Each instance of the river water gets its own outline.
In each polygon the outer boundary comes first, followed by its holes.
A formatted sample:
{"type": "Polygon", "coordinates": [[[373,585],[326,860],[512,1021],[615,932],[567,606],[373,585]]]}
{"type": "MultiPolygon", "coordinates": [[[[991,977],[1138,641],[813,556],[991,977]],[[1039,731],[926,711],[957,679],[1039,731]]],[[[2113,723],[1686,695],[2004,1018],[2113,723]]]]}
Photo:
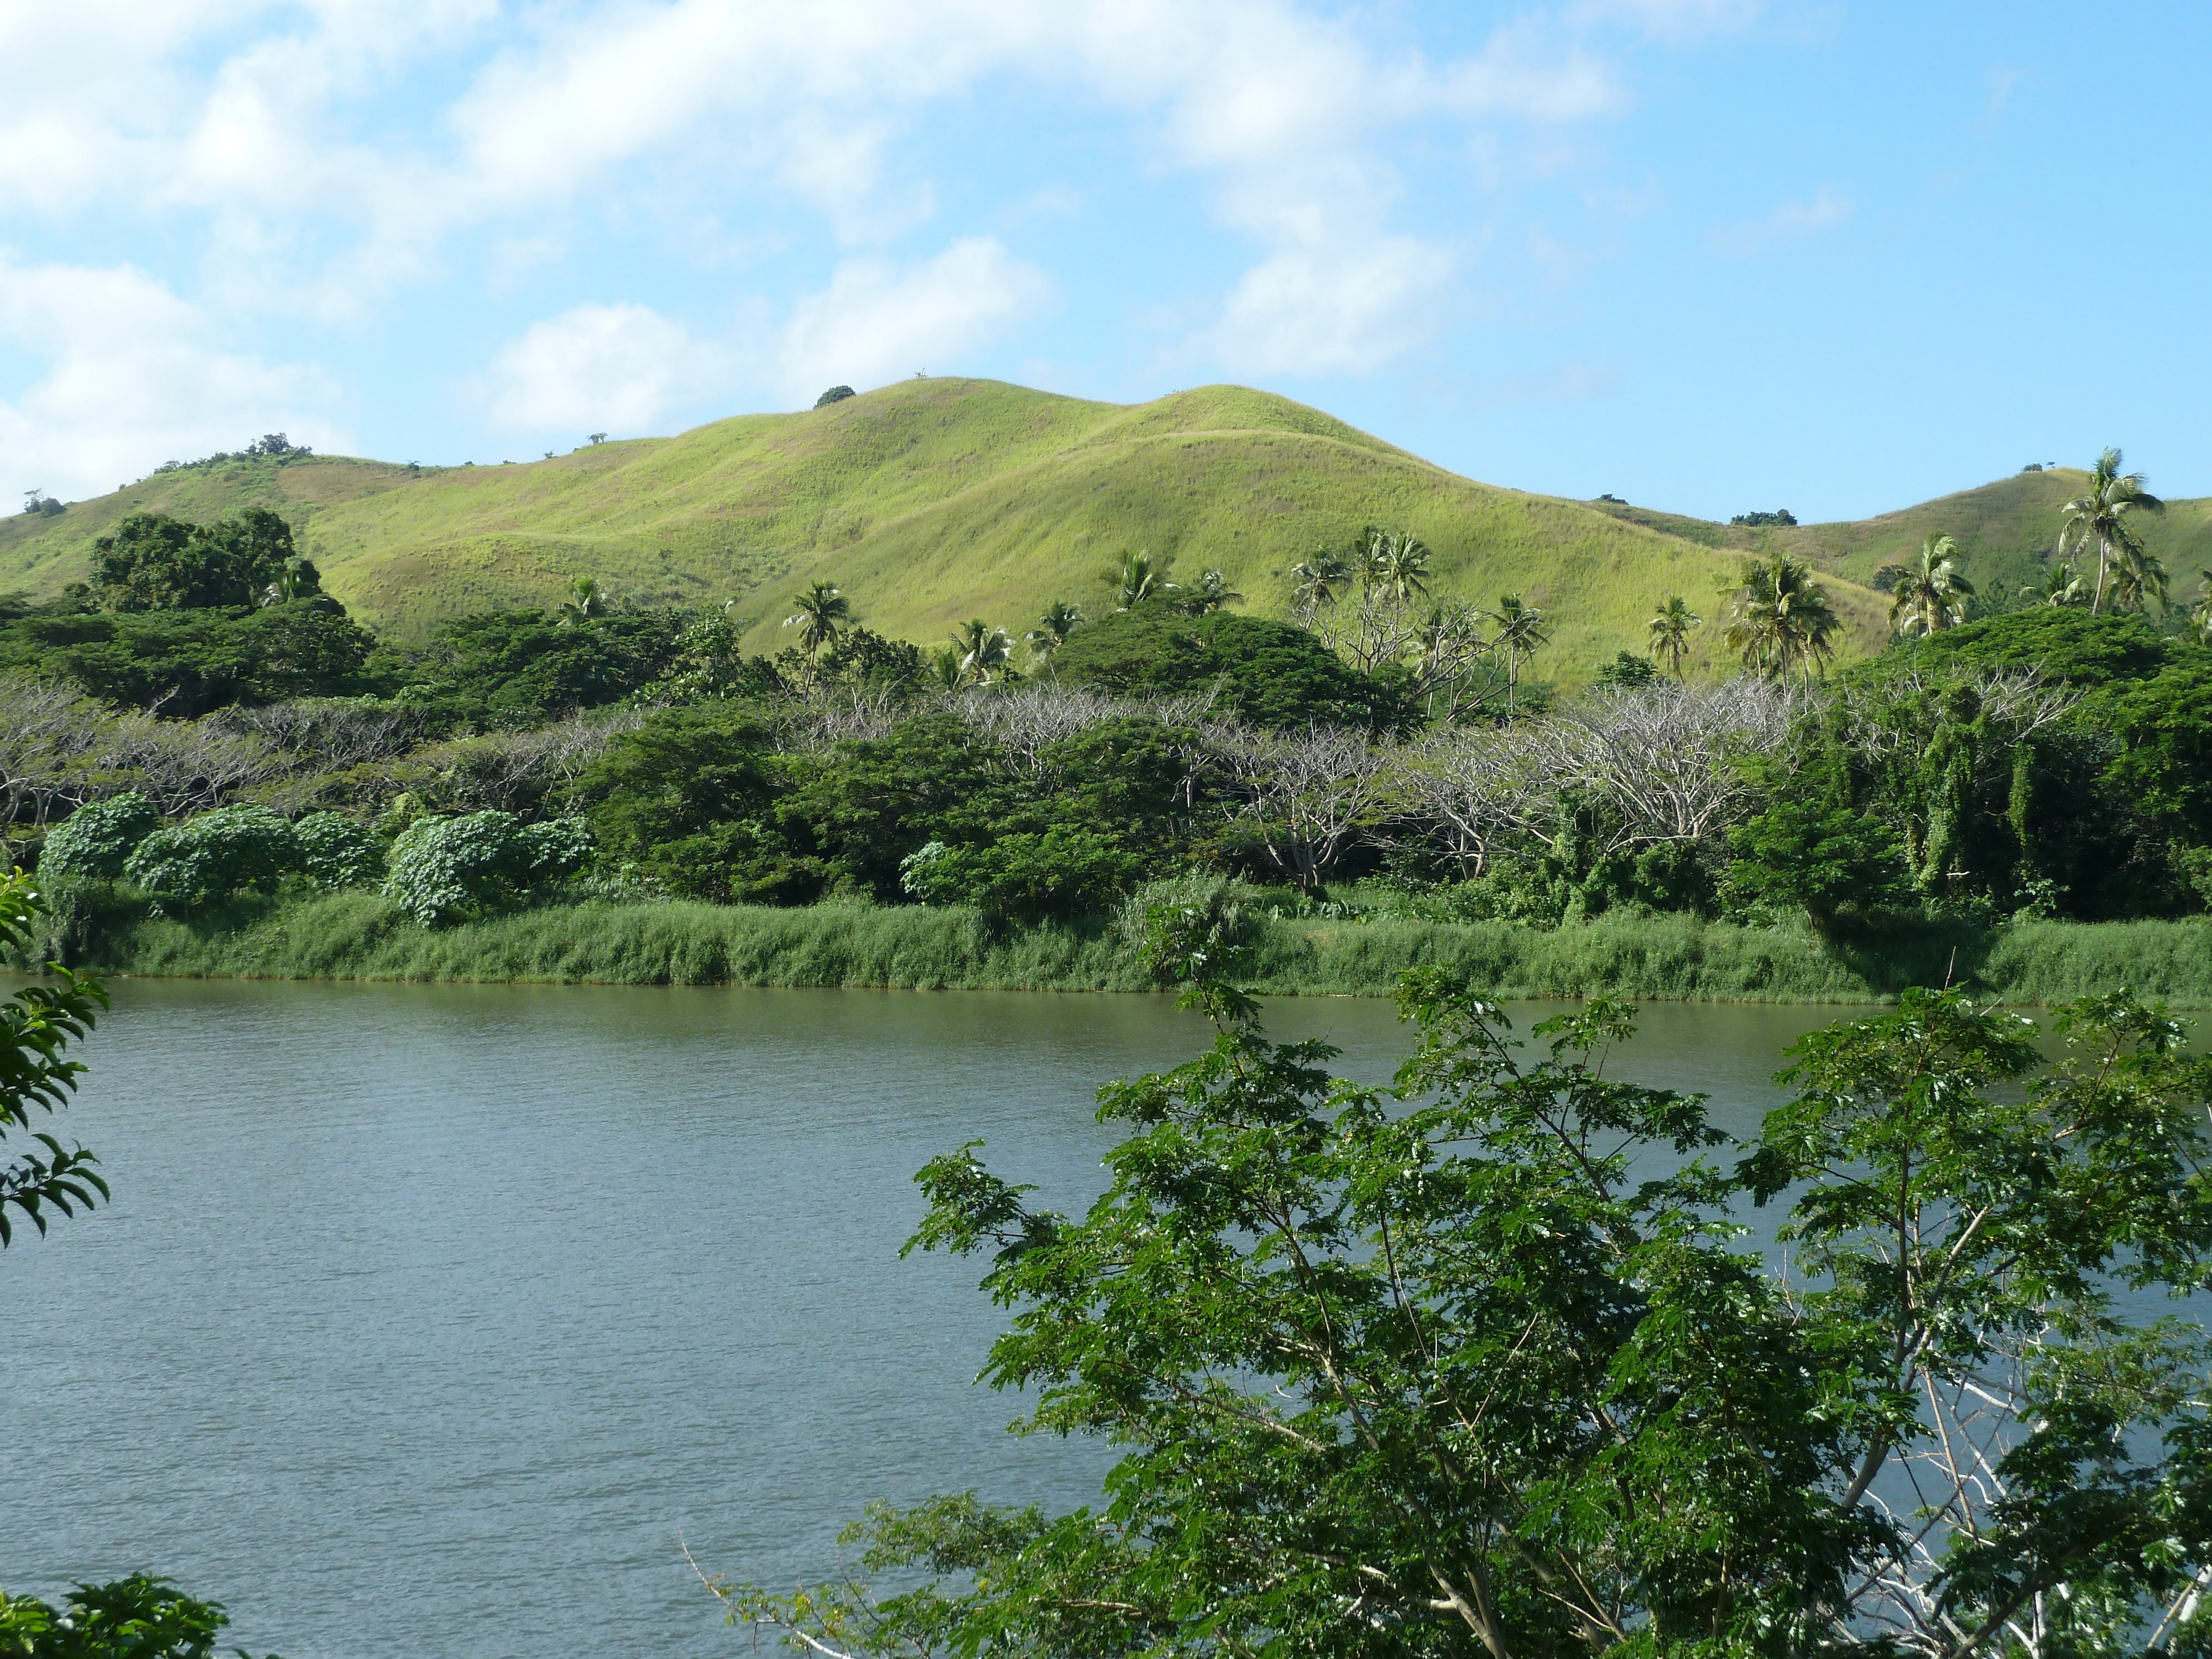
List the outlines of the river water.
{"type": "MultiPolygon", "coordinates": [[[[867,1502],[975,1487],[988,1499],[1068,1507],[1093,1498],[1108,1456],[1091,1444],[1007,1436],[1021,1401],[972,1384],[1003,1316],[975,1290],[980,1263],[896,1254],[922,1207],[910,1176],[928,1157],[981,1138],[991,1165],[1066,1210],[1096,1195],[1113,1133],[1091,1117],[1100,1082],[1188,1058],[1210,1033],[1163,998],[996,994],[125,981],[83,1055],[94,1067],[58,1129],[100,1152],[116,1202],[0,1255],[1,1589],[39,1594],[146,1567],[229,1605],[232,1642],[299,1659],[732,1655],[741,1644],[680,1558],[679,1538],[709,1570],[783,1586],[828,1574],[835,1532],[867,1502]]],[[[1778,1097],[1769,1080],[1785,1043],[1841,1009],[1654,1005],[1615,1074],[1711,1093],[1716,1121],[1741,1133],[1778,1097]]],[[[1325,1036],[1346,1050],[1340,1069],[1382,1081],[1407,1046],[1387,1003],[1306,999],[1270,1007],[1273,1035],[1325,1036]]]]}

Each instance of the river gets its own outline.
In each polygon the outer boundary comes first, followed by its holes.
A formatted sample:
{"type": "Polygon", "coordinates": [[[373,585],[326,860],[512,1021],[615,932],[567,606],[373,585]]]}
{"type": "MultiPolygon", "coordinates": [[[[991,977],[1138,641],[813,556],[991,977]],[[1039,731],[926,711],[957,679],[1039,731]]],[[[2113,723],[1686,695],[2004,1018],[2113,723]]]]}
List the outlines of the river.
{"type": "MultiPolygon", "coordinates": [[[[7,1478],[0,1483],[0,1588],[50,1595],[70,1581],[151,1568],[230,1607],[229,1642],[299,1659],[735,1654],[741,1645],[678,1555],[679,1537],[710,1570],[786,1586],[834,1566],[833,1534],[866,1503],[973,1487],[994,1499],[1069,1506],[1094,1497],[1107,1457],[1093,1445],[1006,1436],[1021,1402],[971,1385],[1003,1315],[975,1291],[979,1263],[896,1254],[921,1212],[911,1175],[929,1156],[981,1138],[992,1165],[1064,1209],[1094,1196],[1113,1133],[1092,1121],[1100,1082],[1187,1058],[1208,1033],[1163,998],[1012,994],[287,984],[127,981],[83,1054],[94,1069],[58,1128],[100,1152],[116,1202],[0,1255],[7,1478]]],[[[1654,1005],[1616,1074],[1711,1092],[1722,1126],[1746,1131],[1778,1097],[1768,1079],[1789,1040],[1846,1012],[1831,1008],[1654,1005]]],[[[1387,1003],[1316,999],[1272,1005],[1273,1034],[1324,1036],[1346,1050],[1340,1067],[1380,1081],[1407,1042],[1387,1003]]]]}

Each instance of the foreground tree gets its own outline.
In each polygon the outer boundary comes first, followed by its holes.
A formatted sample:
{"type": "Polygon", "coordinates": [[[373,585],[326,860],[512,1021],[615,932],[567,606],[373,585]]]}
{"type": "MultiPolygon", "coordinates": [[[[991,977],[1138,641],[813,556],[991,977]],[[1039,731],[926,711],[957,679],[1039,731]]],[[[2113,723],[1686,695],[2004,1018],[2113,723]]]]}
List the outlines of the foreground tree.
{"type": "MultiPolygon", "coordinates": [[[[65,1146],[52,1134],[32,1128],[37,1115],[58,1112],[74,1091],[83,1064],[66,1057],[70,1045],[83,1040],[107,1001],[100,981],[58,969],[54,984],[24,987],[0,1005],[0,1142],[15,1134],[26,1134],[39,1150],[14,1154],[0,1164],[0,1249],[14,1241],[10,1209],[44,1235],[52,1214],[72,1215],[108,1195],[107,1185],[94,1167],[98,1158],[80,1146],[65,1146]]],[[[28,956],[37,943],[36,921],[43,907],[30,878],[15,870],[0,879],[0,952],[28,956]]]]}
{"type": "Polygon", "coordinates": [[[2106,447],[2092,467],[2088,490],[2063,505],[2067,516],[2058,540],[2058,552],[2063,557],[2070,549],[2094,547],[2098,562],[2091,607],[2093,614],[2102,611],[2112,572],[2141,548],[2131,522],[2135,514],[2163,511],[2163,501],[2147,491],[2143,473],[2122,473],[2123,458],[2118,447],[2106,447]]]}
{"type": "Polygon", "coordinates": [[[1014,1313],[985,1376],[1034,1392],[1033,1427],[1108,1437],[1123,1449],[1100,1507],[1052,1518],[953,1498],[862,1522],[860,1572],[791,1595],[717,1585],[735,1619],[777,1629],[817,1656],[2060,1656],[2202,1650],[2212,1619],[2212,1449],[2196,1328],[2134,1316],[2122,1292],[2199,1287],[2212,1213],[2202,1182],[2212,1061],[2185,1056],[2176,1026],[2122,995],[2087,1000],[2057,1017],[2060,1061],[2042,1072],[2028,1022],[1949,993],[1908,992],[1895,1011],[1808,1037],[1783,1079],[1795,1092],[1751,1146],[1731,1146],[1694,1097],[1612,1080],[1604,1057],[1630,1030],[1629,1011],[1601,1000],[1538,1027],[1539,1058],[1520,1059],[1503,1016],[1452,969],[1416,970],[1400,994],[1423,1038],[1389,1092],[1330,1076],[1328,1047],[1264,1039],[1253,1002],[1212,976],[1237,956],[1243,919],[1215,901],[1154,912],[1162,951],[1219,1033],[1200,1060],[1103,1091],[1101,1118],[1128,1125],[1106,1194],[1079,1217],[1040,1208],[963,1148],[921,1172],[931,1211],[910,1246],[985,1257],[987,1290],[1014,1313]],[[1742,1248],[1728,1206],[1791,1198],[1777,1261],[1742,1248]],[[903,1569],[899,1594],[878,1595],[866,1575],[903,1569]]]}
{"type": "Polygon", "coordinates": [[[1915,563],[1906,568],[1893,591],[1889,622],[1893,631],[1906,636],[1931,635],[1962,623],[1974,589],[1959,568],[1957,544],[1948,534],[1931,533],[1925,538],[1915,563]]]}

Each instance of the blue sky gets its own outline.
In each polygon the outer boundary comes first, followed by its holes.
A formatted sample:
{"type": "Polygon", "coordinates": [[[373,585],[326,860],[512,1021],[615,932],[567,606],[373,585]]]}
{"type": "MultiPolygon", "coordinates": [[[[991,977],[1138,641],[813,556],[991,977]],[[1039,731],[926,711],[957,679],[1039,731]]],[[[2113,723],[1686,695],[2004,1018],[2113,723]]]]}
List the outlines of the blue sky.
{"type": "Polygon", "coordinates": [[[78,497],[276,428],[325,449],[427,462],[532,459],[594,432],[659,434],[737,412],[804,407],[827,384],[972,373],[1123,403],[1218,380],[1279,390],[1480,480],[1576,497],[1600,493],[1709,516],[1786,506],[1803,519],[1862,516],[2117,442],[2166,494],[2212,495],[2209,7],[1601,0],[1509,6],[1254,0],[0,0],[0,53],[14,67],[0,116],[0,488],[78,497]]]}

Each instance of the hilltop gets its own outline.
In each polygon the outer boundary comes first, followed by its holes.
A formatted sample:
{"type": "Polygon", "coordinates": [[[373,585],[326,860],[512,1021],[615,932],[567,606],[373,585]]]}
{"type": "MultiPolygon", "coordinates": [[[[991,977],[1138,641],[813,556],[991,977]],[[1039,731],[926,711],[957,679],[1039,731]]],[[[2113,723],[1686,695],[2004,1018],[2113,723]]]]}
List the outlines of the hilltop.
{"type": "MultiPolygon", "coordinates": [[[[1102,571],[1127,548],[1170,556],[1184,576],[1218,564],[1252,611],[1281,615],[1291,564],[1371,523],[1413,529],[1432,547],[1437,594],[1492,604],[1501,592],[1520,592],[1559,623],[1548,670],[1571,684],[1619,649],[1641,649],[1645,617],[1671,592],[1712,616],[1716,586],[1765,538],[1827,568],[1852,657],[1879,647],[1887,602],[1865,584],[1936,527],[1958,537],[1976,580],[2002,593],[2034,577],[2080,472],[2026,474],[1870,520],[1759,532],[1623,504],[1544,497],[1470,481],[1290,399],[1238,386],[1205,386],[1133,407],[1089,402],[984,380],[908,380],[813,411],[733,417],[666,438],[609,442],[536,463],[436,469],[327,457],[240,459],[162,472],[56,516],[0,520],[0,586],[49,593],[86,574],[90,543],[130,511],[160,510],[200,520],[259,504],[284,514],[332,592],[365,620],[408,637],[467,610],[550,603],[575,574],[647,604],[737,604],[753,649],[777,649],[789,593],[817,578],[843,587],[868,625],[891,635],[935,642],[956,623],[977,614],[1019,633],[1054,598],[1099,608],[1102,571]]],[[[2212,502],[2181,502],[2149,529],[2179,581],[2212,553],[2212,502]]]]}

